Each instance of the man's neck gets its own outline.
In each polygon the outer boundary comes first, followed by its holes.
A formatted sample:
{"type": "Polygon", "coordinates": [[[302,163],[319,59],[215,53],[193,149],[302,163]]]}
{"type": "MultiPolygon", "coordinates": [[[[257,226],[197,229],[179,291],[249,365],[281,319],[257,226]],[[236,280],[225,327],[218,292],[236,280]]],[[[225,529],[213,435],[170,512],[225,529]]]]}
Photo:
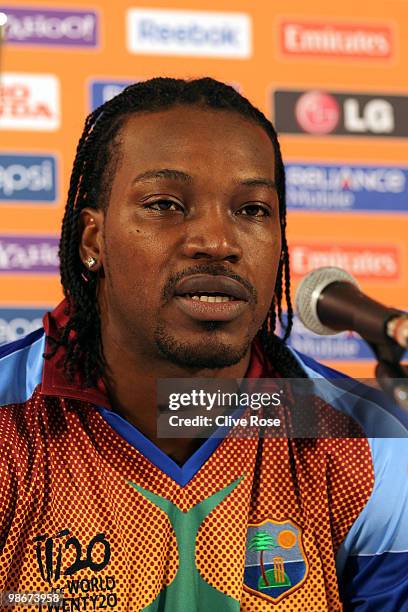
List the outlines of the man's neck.
{"type": "Polygon", "coordinates": [[[182,464],[200,445],[200,441],[195,438],[190,439],[180,438],[173,439],[157,437],[157,379],[164,378],[225,378],[230,379],[243,378],[248,368],[250,357],[250,348],[242,360],[236,365],[216,370],[211,369],[191,370],[175,365],[160,357],[156,359],[124,351],[122,347],[106,338],[104,344],[104,352],[108,370],[105,380],[112,409],[117,412],[136,427],[162,450],[178,463],[182,464]]]}

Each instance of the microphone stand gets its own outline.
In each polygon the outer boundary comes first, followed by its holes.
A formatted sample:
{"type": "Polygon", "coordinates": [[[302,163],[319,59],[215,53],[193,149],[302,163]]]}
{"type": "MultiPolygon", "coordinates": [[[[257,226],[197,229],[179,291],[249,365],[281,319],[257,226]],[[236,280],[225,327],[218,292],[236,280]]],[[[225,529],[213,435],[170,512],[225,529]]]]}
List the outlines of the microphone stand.
{"type": "Polygon", "coordinates": [[[383,344],[368,342],[374,353],[378,361],[375,372],[376,378],[380,386],[386,394],[390,396],[402,409],[408,412],[408,367],[400,363],[406,349],[402,347],[392,339],[386,339],[383,344]]]}

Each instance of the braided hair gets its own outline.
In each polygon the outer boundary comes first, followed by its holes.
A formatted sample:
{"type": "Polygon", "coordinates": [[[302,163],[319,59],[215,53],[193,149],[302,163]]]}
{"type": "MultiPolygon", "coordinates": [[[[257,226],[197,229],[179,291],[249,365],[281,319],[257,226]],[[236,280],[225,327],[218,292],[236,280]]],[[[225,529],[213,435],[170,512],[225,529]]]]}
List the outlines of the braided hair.
{"type": "Polygon", "coordinates": [[[102,376],[106,366],[101,339],[100,319],[96,297],[97,277],[87,272],[81,260],[79,251],[80,237],[79,219],[81,211],[85,206],[97,209],[106,207],[119,157],[118,133],[127,118],[133,113],[165,110],[175,106],[188,105],[205,108],[226,110],[237,113],[261,126],[272,140],[275,156],[275,179],[277,188],[282,241],[282,250],[273,300],[265,320],[259,332],[265,351],[275,363],[279,363],[279,372],[285,376],[303,376],[303,372],[284,343],[290,333],[293,321],[293,313],[290,296],[289,256],[286,235],[285,179],[282,158],[276,133],[272,125],[262,113],[232,87],[211,78],[188,80],[169,78],[154,78],[149,80],[130,85],[119,94],[96,109],[86,118],[84,130],[78,144],[72,171],[59,248],[61,280],[67,303],[67,323],[59,330],[57,338],[49,338],[51,350],[45,357],[52,357],[62,346],[65,352],[63,367],[68,378],[72,379],[77,371],[81,371],[84,386],[92,386],[102,376]],[[283,340],[274,335],[277,317],[282,324],[282,300],[284,295],[287,303],[287,318],[283,340]]]}

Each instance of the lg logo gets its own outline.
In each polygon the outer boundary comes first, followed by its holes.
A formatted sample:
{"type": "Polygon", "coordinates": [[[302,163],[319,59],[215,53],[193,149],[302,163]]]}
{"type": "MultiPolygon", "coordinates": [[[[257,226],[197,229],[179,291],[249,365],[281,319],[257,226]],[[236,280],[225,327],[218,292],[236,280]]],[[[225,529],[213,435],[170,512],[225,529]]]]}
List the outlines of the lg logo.
{"type": "Polygon", "coordinates": [[[408,125],[405,119],[408,112],[408,97],[363,94],[329,93],[316,90],[306,92],[290,91],[275,91],[274,96],[275,126],[280,133],[305,133],[319,135],[381,136],[402,137],[408,137],[408,125]]]}
{"type": "Polygon", "coordinates": [[[358,99],[351,98],[344,101],[343,109],[344,115],[344,124],[346,129],[351,132],[359,133],[372,132],[378,134],[383,134],[392,133],[395,127],[394,112],[392,105],[387,101],[383,99],[374,99],[369,101],[364,105],[360,105],[358,99]]]}
{"type": "Polygon", "coordinates": [[[300,127],[305,131],[314,134],[324,134],[332,132],[338,124],[340,116],[340,109],[339,105],[333,96],[319,91],[314,91],[303,94],[298,100],[295,107],[295,113],[296,119],[300,127]]]}
{"type": "Polygon", "coordinates": [[[295,107],[295,116],[299,125],[304,131],[314,134],[325,134],[333,132],[339,123],[342,113],[345,130],[351,133],[361,133],[372,132],[377,134],[390,133],[394,130],[394,113],[392,105],[384,99],[376,98],[370,100],[364,104],[357,98],[346,98],[341,106],[334,96],[321,91],[311,91],[300,96],[295,107]]]}

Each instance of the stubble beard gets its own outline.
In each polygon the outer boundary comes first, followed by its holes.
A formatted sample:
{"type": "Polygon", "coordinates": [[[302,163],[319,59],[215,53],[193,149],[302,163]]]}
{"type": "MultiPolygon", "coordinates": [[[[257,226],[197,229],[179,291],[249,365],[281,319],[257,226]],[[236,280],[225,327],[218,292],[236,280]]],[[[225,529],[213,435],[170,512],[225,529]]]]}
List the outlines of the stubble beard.
{"type": "Polygon", "coordinates": [[[221,341],[217,332],[223,324],[217,321],[207,321],[201,323],[203,330],[203,335],[202,340],[191,342],[179,342],[172,334],[167,333],[163,324],[159,324],[156,328],[154,334],[155,343],[160,353],[170,362],[178,366],[188,369],[220,369],[238,364],[246,355],[252,340],[249,333],[241,344],[232,346],[221,341]]]}

